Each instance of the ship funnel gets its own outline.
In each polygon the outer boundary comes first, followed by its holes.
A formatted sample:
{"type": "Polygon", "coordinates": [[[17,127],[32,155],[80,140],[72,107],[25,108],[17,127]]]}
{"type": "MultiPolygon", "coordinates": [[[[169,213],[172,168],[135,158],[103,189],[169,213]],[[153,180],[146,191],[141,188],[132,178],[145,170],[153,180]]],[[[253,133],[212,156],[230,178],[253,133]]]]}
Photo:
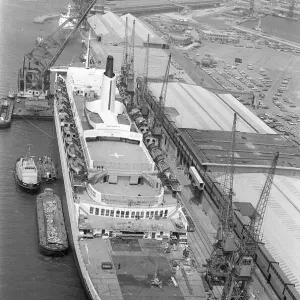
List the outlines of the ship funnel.
{"type": "Polygon", "coordinates": [[[106,70],[104,74],[109,78],[113,78],[115,74],[113,72],[113,59],[114,61],[113,57],[109,55],[107,59],[106,66],[106,70]]]}
{"type": "Polygon", "coordinates": [[[113,71],[113,60],[114,60],[112,56],[108,56],[107,59],[106,65],[106,69],[103,75],[100,97],[101,106],[101,110],[109,110],[113,112],[115,111],[115,100],[116,80],[116,76],[113,71]]]}

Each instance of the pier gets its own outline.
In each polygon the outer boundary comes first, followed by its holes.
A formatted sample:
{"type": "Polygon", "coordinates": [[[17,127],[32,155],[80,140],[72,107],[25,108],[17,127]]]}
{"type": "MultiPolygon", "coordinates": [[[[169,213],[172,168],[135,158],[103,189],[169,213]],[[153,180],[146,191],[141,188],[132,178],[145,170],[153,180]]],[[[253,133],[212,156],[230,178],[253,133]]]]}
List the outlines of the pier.
{"type": "Polygon", "coordinates": [[[60,14],[47,14],[49,15],[45,15],[39,16],[35,18],[34,19],[34,23],[41,24],[42,24],[46,21],[50,20],[57,19],[60,17],[60,14]]]}
{"type": "Polygon", "coordinates": [[[36,100],[38,101],[29,100],[25,98],[18,98],[15,102],[14,108],[12,116],[12,119],[34,119],[49,120],[53,120],[54,112],[53,103],[53,99],[45,100],[36,100]]]}

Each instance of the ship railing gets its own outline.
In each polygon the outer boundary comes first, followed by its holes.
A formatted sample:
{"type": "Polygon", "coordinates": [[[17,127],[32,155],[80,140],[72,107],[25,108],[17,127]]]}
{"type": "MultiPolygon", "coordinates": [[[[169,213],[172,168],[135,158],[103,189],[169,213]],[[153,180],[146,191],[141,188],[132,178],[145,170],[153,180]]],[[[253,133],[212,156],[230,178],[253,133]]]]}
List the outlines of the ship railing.
{"type": "Polygon", "coordinates": [[[102,201],[108,204],[117,204],[117,205],[121,204],[129,206],[138,206],[140,207],[145,206],[158,205],[162,203],[163,197],[162,195],[156,196],[127,196],[108,194],[103,194],[102,192],[101,199],[102,201]]]}
{"type": "Polygon", "coordinates": [[[118,163],[103,161],[93,161],[93,168],[102,167],[109,170],[115,170],[119,173],[117,174],[122,174],[122,171],[132,170],[143,171],[152,171],[152,167],[151,164],[147,163],[118,163]]]}

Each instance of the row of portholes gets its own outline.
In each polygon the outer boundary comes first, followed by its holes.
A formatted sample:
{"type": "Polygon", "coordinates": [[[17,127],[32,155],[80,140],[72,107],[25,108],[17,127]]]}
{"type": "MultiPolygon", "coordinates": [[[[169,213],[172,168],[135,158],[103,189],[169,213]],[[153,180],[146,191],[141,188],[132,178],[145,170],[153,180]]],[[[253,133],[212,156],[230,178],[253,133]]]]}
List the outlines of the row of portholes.
{"type": "Polygon", "coordinates": [[[90,208],[90,214],[97,215],[105,216],[106,217],[127,218],[149,218],[151,219],[157,217],[167,217],[168,213],[167,209],[163,210],[139,211],[118,210],[102,209],[91,207],[90,208]]]}

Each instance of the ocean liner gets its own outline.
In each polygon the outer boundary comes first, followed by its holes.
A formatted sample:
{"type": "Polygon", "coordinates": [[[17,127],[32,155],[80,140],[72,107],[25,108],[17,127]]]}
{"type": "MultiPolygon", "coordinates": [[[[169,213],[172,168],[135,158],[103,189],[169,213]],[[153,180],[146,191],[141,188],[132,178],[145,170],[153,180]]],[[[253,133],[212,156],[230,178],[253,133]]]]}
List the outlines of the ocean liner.
{"type": "MultiPolygon", "coordinates": [[[[117,76],[113,70],[113,57],[108,56],[105,69],[89,68],[88,58],[85,65],[73,65],[66,68],[51,69],[55,74],[55,86],[54,113],[56,130],[66,194],[67,218],[70,223],[69,239],[82,280],[86,290],[91,299],[101,299],[105,292],[105,274],[103,274],[103,260],[112,260],[111,255],[102,254],[108,238],[133,236],[140,239],[159,240],[174,238],[186,242],[185,218],[178,218],[178,212],[181,208],[175,194],[166,189],[159,176],[159,171],[144,142],[142,134],[127,112],[117,88],[117,76]]],[[[114,289],[110,286],[110,296],[117,296],[122,300],[120,286],[116,277],[114,289]]]]}

